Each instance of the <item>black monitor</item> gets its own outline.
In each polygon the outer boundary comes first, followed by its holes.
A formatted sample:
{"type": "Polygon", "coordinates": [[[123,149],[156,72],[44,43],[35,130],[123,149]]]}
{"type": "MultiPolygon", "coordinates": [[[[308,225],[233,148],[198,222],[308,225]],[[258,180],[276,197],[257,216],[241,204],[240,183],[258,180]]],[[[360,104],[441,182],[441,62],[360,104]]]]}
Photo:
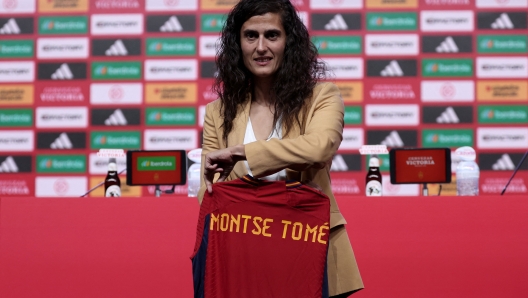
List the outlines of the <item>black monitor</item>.
{"type": "Polygon", "coordinates": [[[148,185],[184,185],[186,182],[186,152],[183,150],[162,150],[158,151],[136,150],[129,150],[127,153],[127,185],[133,186],[148,185]]]}
{"type": "Polygon", "coordinates": [[[392,184],[412,184],[435,183],[450,183],[452,174],[451,171],[451,152],[449,148],[394,148],[389,151],[390,165],[390,179],[392,184]]]}

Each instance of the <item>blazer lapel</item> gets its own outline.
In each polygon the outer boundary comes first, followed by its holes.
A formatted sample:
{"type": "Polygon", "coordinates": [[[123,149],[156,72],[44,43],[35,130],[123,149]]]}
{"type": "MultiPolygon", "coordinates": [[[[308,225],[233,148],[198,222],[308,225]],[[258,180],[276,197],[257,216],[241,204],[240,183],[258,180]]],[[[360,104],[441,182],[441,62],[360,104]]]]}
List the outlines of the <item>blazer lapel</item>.
{"type": "MultiPolygon", "coordinates": [[[[250,104],[251,100],[249,95],[247,100],[239,107],[238,115],[233,121],[233,128],[231,132],[228,137],[228,146],[234,146],[239,144],[243,144],[248,121],[249,117],[250,104]]],[[[242,177],[248,174],[248,172],[245,163],[241,161],[236,164],[231,174],[232,175],[231,180],[242,177]]]]}

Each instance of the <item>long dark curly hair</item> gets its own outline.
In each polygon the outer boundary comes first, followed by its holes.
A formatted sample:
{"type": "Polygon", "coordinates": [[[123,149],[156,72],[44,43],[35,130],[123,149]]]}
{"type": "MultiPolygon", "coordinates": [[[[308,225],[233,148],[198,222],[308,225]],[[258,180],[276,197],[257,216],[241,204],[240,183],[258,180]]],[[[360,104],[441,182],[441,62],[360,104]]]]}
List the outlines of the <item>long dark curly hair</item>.
{"type": "Polygon", "coordinates": [[[239,105],[244,102],[252,91],[252,73],[245,67],[242,54],[240,40],[240,33],[242,25],[251,17],[268,13],[279,13],[286,35],[286,44],[282,63],[275,75],[275,80],[271,89],[270,94],[274,102],[275,114],[274,112],[273,128],[280,118],[285,128],[285,137],[296,122],[300,126],[299,115],[305,105],[305,101],[310,98],[317,81],[325,78],[326,70],[325,65],[317,60],[318,51],[310,39],[308,31],[297,14],[295,9],[289,0],[241,0],[231,11],[222,30],[221,40],[218,50],[216,61],[218,72],[213,86],[213,90],[221,100],[221,112],[223,116],[223,141],[227,146],[227,138],[233,127],[233,121],[236,117],[239,105]]]}

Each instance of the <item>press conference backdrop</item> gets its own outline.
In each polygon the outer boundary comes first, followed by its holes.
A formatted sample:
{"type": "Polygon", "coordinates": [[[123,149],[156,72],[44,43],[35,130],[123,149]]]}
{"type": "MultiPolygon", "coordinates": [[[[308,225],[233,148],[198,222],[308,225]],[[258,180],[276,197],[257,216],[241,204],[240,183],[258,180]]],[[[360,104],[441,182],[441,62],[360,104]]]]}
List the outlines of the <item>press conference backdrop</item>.
{"type": "MultiPolygon", "coordinates": [[[[107,170],[107,160],[94,154],[102,148],[145,149],[193,149],[200,146],[204,106],[216,98],[210,89],[215,73],[215,45],[228,10],[238,1],[224,0],[0,0],[0,196],[78,196],[102,180],[107,170]]],[[[344,138],[332,166],[333,189],[338,194],[363,195],[366,158],[359,155],[357,149],[364,144],[384,144],[390,147],[475,147],[481,170],[481,194],[499,193],[528,146],[528,111],[527,0],[294,0],[295,4],[324,60],[332,71],[334,81],[341,90],[345,106],[344,138]]],[[[388,157],[381,157],[384,174],[384,192],[389,195],[419,195],[418,185],[391,185],[388,180],[388,157]]],[[[510,185],[508,194],[526,194],[528,181],[528,162],[510,185]]],[[[153,187],[124,187],[123,196],[153,196],[153,187]]],[[[444,186],[444,194],[455,194],[453,185],[444,186]]],[[[119,170],[125,167],[125,159],[118,159],[119,170]]],[[[179,187],[177,193],[186,194],[186,187],[179,187]]],[[[102,189],[91,194],[102,197],[102,189]]]]}

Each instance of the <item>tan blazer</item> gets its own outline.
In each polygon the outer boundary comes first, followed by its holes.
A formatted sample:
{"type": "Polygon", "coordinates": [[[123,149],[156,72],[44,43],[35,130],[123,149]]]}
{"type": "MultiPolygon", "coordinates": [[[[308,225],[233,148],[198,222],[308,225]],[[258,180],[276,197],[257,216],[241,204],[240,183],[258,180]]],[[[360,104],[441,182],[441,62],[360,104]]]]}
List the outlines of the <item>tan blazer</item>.
{"type": "MultiPolygon", "coordinates": [[[[312,97],[308,103],[306,111],[301,118],[301,127],[295,126],[288,135],[284,136],[282,140],[274,139],[267,141],[261,140],[245,145],[245,151],[248,164],[255,178],[263,177],[286,168],[287,179],[316,183],[330,199],[331,205],[330,224],[331,230],[327,264],[330,296],[358,290],[364,288],[344,225],[346,221],[340,212],[332,192],[329,173],[330,163],[342,140],[344,109],[339,90],[333,83],[320,83],[314,88],[312,97]]],[[[220,100],[207,104],[203,130],[202,163],[202,174],[205,154],[226,147],[222,139],[222,117],[220,113],[220,100]]],[[[228,147],[243,143],[248,120],[251,99],[249,99],[239,107],[238,116],[234,119],[233,128],[228,137],[228,147]]],[[[248,173],[243,161],[235,165],[227,180],[232,180],[240,178],[248,173]]],[[[198,196],[200,203],[206,190],[202,175],[200,190],[198,196]]]]}

